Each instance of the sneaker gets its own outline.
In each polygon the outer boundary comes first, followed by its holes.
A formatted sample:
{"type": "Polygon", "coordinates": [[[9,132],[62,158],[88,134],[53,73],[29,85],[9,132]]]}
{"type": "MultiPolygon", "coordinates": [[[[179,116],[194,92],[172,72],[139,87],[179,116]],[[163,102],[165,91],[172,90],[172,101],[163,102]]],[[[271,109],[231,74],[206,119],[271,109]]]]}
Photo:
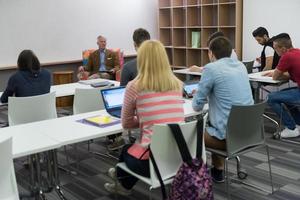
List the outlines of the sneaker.
{"type": "Polygon", "coordinates": [[[114,180],[117,180],[116,171],[116,169],[114,168],[110,168],[108,171],[108,176],[114,180]]]}
{"type": "Polygon", "coordinates": [[[300,135],[298,128],[297,127],[293,130],[286,128],[281,132],[280,136],[283,138],[287,138],[296,137],[300,135]]]}
{"type": "Polygon", "coordinates": [[[223,183],[224,181],[224,173],[223,171],[225,170],[220,170],[215,168],[214,166],[210,171],[211,171],[212,180],[217,183],[223,183]]]}
{"type": "Polygon", "coordinates": [[[112,143],[107,146],[108,150],[111,151],[117,150],[121,148],[125,145],[125,143],[124,139],[120,136],[118,137],[115,138],[115,139],[112,143]]]}
{"type": "Polygon", "coordinates": [[[131,195],[132,191],[133,190],[129,190],[125,188],[119,183],[115,184],[116,183],[106,183],[105,182],[104,187],[108,192],[112,193],[116,193],[120,195],[127,196],[131,195]]]}

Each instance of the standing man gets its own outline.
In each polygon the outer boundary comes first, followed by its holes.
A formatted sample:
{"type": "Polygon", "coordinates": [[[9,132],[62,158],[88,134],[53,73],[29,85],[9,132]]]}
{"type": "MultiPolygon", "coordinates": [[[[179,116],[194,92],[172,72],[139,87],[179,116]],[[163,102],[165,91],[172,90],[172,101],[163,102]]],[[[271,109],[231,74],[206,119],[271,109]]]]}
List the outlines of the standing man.
{"type": "Polygon", "coordinates": [[[260,67],[259,71],[264,71],[274,69],[277,65],[278,63],[280,58],[273,48],[273,42],[270,40],[268,31],[263,27],[258,27],[257,29],[252,32],[252,34],[255,39],[258,43],[259,44],[263,46],[263,49],[260,57],[255,60],[260,63],[260,67]]]}
{"type": "MultiPolygon", "coordinates": [[[[119,59],[117,53],[113,52],[110,50],[106,49],[106,38],[101,35],[97,37],[97,44],[99,48],[95,51],[89,56],[88,65],[86,69],[88,71],[89,75],[89,79],[101,78],[108,79],[115,79],[115,74],[120,68],[119,59]]],[[[85,70],[83,66],[80,66],[78,70],[80,74],[81,73],[85,70]]]]}
{"type": "Polygon", "coordinates": [[[274,42],[274,48],[277,53],[281,57],[278,65],[274,71],[268,72],[264,75],[272,76],[274,80],[291,80],[297,83],[298,87],[290,88],[282,90],[277,92],[273,92],[268,95],[268,103],[278,116],[282,116],[282,120],[285,128],[281,133],[281,137],[286,138],[292,137],[296,137],[300,135],[300,112],[299,108],[294,106],[294,104],[300,105],[300,49],[293,47],[289,34],[283,33],[271,38],[274,42]],[[283,103],[287,108],[286,110],[282,105],[283,103]]]}
{"type": "MultiPolygon", "coordinates": [[[[121,78],[120,85],[122,86],[126,86],[128,82],[132,80],[136,77],[137,73],[137,59],[135,58],[125,64],[121,72],[121,78]]],[[[148,31],[142,28],[139,28],[135,30],[133,34],[133,39],[135,50],[137,51],[141,44],[145,41],[150,39],[150,35],[148,31]]]]}
{"type": "MultiPolygon", "coordinates": [[[[204,136],[205,140],[205,146],[216,149],[225,150],[226,148],[226,128],[229,115],[232,105],[249,105],[253,104],[253,100],[251,92],[249,80],[246,68],[240,61],[230,58],[232,51],[232,46],[229,40],[224,37],[217,37],[210,42],[208,55],[209,55],[210,62],[205,66],[196,92],[193,99],[193,109],[196,111],[201,111],[208,99],[209,109],[209,124],[206,129],[204,136]]],[[[217,156],[219,155],[212,154],[212,165],[214,166],[211,170],[212,179],[216,182],[224,182],[224,158],[217,156]]]]}

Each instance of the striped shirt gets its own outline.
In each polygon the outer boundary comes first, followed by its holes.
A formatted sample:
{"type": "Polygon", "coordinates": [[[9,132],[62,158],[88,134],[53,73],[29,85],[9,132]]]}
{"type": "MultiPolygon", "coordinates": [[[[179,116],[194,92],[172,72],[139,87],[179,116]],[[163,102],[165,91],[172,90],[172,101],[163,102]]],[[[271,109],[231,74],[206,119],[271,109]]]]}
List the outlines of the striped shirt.
{"type": "Polygon", "coordinates": [[[147,149],[151,142],[151,138],[153,131],[152,129],[154,124],[178,123],[184,121],[184,113],[182,96],[182,92],[178,91],[156,92],[138,92],[136,87],[135,80],[129,82],[126,88],[123,107],[122,108],[122,122],[123,128],[127,129],[132,128],[140,128],[141,132],[140,138],[128,149],[128,153],[133,156],[137,158],[145,159],[149,159],[149,154],[147,151],[143,156],[143,154],[147,149]]]}

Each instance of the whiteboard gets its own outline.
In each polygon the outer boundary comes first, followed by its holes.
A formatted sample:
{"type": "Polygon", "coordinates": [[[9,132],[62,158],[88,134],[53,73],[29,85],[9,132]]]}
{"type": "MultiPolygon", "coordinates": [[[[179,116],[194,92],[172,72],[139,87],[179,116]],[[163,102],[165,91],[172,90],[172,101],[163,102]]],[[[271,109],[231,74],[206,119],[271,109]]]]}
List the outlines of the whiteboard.
{"type": "Polygon", "coordinates": [[[32,49],[36,54],[42,63],[77,60],[82,58],[82,50],[93,48],[97,48],[96,39],[98,35],[104,35],[107,39],[107,48],[121,48],[125,54],[131,54],[135,53],[132,38],[132,34],[135,29],[141,27],[147,29],[153,38],[157,38],[158,34],[157,16],[158,0],[0,0],[0,67],[12,65],[16,65],[18,55],[24,49],[32,49]]]}
{"type": "Polygon", "coordinates": [[[258,44],[255,40],[252,35],[252,31],[261,26],[265,27],[268,31],[270,36],[273,36],[283,32],[289,33],[295,48],[300,48],[300,28],[299,24],[300,14],[300,0],[244,0],[243,11],[243,60],[252,60],[257,57],[259,57],[262,50],[262,46],[258,44]]]}

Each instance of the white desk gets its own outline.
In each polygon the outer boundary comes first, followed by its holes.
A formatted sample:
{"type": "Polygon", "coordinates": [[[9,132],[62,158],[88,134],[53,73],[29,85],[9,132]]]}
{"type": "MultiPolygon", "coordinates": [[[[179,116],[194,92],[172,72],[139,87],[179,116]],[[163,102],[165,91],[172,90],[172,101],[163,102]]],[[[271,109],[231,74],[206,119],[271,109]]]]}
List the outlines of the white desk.
{"type": "Polygon", "coordinates": [[[286,81],[278,80],[273,80],[272,77],[264,76],[261,75],[266,72],[258,72],[256,73],[252,73],[247,76],[249,76],[249,80],[251,81],[263,83],[276,84],[283,83],[286,81]]]}
{"type": "Polygon", "coordinates": [[[12,142],[12,148],[13,158],[17,158],[34,154],[54,149],[61,147],[61,144],[57,141],[51,138],[46,136],[43,134],[44,130],[48,129],[49,127],[45,128],[45,127],[38,129],[37,130],[35,125],[33,125],[35,129],[31,128],[33,123],[29,123],[27,124],[26,124],[14,126],[2,128],[0,130],[0,135],[6,137],[12,137],[13,141],[12,142]]]}
{"type": "Polygon", "coordinates": [[[263,72],[258,72],[249,74],[248,76],[250,81],[259,83],[258,84],[257,87],[253,88],[255,89],[254,94],[254,100],[255,102],[259,102],[259,94],[261,86],[264,84],[276,86],[279,86],[285,83],[287,83],[287,81],[283,80],[273,80],[273,78],[271,77],[261,75],[266,72],[261,71],[263,72]]]}
{"type": "Polygon", "coordinates": [[[190,69],[186,68],[184,69],[174,70],[173,73],[182,74],[187,75],[191,75],[200,76],[203,74],[200,72],[192,72],[188,70],[190,69]]]}
{"type": "MultiPolygon", "coordinates": [[[[0,129],[0,134],[7,136],[12,136],[13,140],[13,157],[16,158],[33,154],[49,150],[58,148],[64,145],[71,144],[101,137],[114,134],[122,131],[123,129],[121,123],[104,128],[83,124],[75,121],[77,120],[89,117],[103,114],[107,114],[105,110],[91,112],[75,115],[30,123],[8,127],[0,129]]],[[[185,117],[194,116],[201,113],[193,110],[191,100],[185,100],[184,107],[184,113],[185,117]]],[[[207,106],[203,109],[207,111],[207,106]]]]}
{"type": "Polygon", "coordinates": [[[75,94],[75,89],[77,88],[88,89],[93,88],[90,84],[93,83],[95,83],[101,81],[109,81],[113,83],[114,83],[115,86],[119,86],[121,84],[117,81],[110,80],[104,79],[95,79],[91,80],[88,80],[80,82],[66,84],[56,85],[51,86],[50,92],[56,92],[56,97],[70,96],[75,94]],[[89,83],[89,84],[85,84],[85,83],[89,83]]]}
{"type": "MultiPolygon", "coordinates": [[[[79,82],[65,84],[57,85],[52,85],[50,89],[50,92],[55,92],[57,97],[71,96],[75,94],[75,89],[77,88],[88,89],[93,88],[90,84],[101,81],[109,81],[113,83],[115,87],[120,85],[120,82],[112,80],[102,79],[92,79],[94,80],[89,80],[83,81],[83,83],[79,83],[79,82]],[[86,83],[91,83],[89,84],[83,84],[86,83]]],[[[3,92],[0,92],[0,97],[1,97],[3,92]]],[[[2,104],[0,101],[0,105],[4,105],[6,104],[2,104]]]]}

